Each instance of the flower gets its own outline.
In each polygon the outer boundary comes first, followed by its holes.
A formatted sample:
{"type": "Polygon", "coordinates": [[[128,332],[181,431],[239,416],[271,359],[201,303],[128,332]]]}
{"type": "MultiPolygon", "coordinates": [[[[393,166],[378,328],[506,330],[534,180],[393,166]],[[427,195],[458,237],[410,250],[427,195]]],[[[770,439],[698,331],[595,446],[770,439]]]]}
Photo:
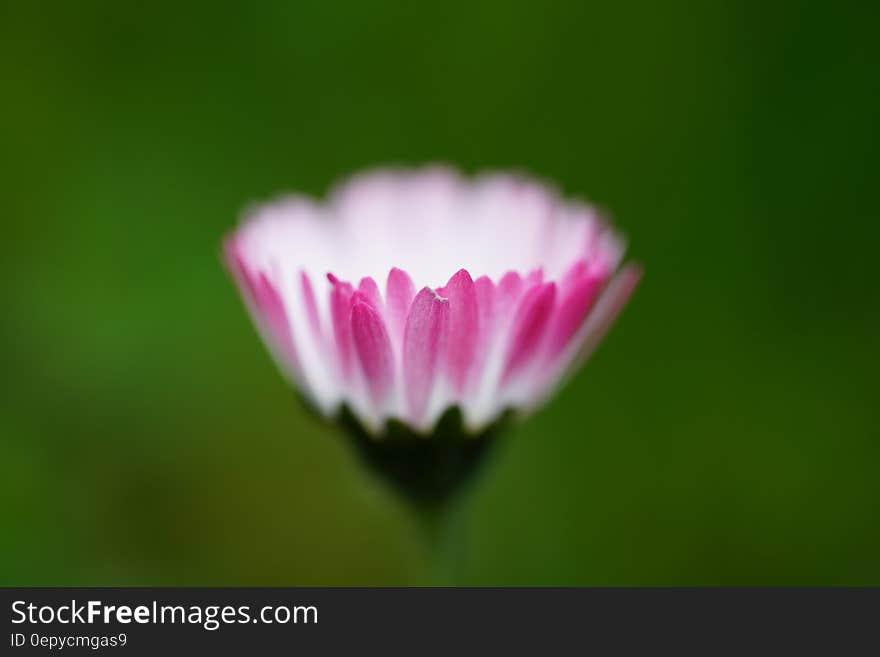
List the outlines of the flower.
{"type": "Polygon", "coordinates": [[[254,208],[225,243],[225,256],[256,325],[284,373],[320,413],[333,417],[344,404],[371,434],[380,434],[391,418],[418,432],[429,433],[446,410],[459,407],[467,432],[480,433],[509,409],[526,412],[537,407],[599,342],[641,277],[639,267],[627,266],[618,272],[624,249],[621,237],[588,205],[563,200],[553,189],[522,176],[494,174],[469,180],[448,169],[435,167],[412,171],[380,170],[358,175],[335,190],[324,204],[303,196],[292,196],[254,208]]]}

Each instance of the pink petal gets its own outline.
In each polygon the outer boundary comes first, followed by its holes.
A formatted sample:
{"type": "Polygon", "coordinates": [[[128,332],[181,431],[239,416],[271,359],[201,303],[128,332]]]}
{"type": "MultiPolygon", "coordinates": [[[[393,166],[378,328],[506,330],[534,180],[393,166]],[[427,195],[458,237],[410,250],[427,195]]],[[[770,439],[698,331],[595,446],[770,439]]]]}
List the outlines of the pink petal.
{"type": "Polygon", "coordinates": [[[543,282],[543,268],[539,267],[530,271],[527,275],[524,280],[524,286],[527,290],[534,286],[543,282]]]}
{"type": "Polygon", "coordinates": [[[560,281],[560,290],[563,291],[576,284],[586,275],[588,274],[589,266],[586,260],[580,259],[570,267],[562,277],[560,281]]]}
{"type": "Polygon", "coordinates": [[[257,324],[275,346],[277,357],[283,358],[296,376],[301,377],[302,371],[285,305],[278,290],[263,272],[252,272],[247,264],[237,240],[232,236],[225,241],[224,248],[226,262],[237,282],[257,324]]]}
{"type": "Polygon", "coordinates": [[[341,281],[331,274],[326,275],[333,286],[330,295],[330,307],[333,330],[339,364],[342,375],[347,379],[351,373],[352,352],[350,319],[351,315],[351,300],[353,293],[352,287],[349,283],[341,281]]]}
{"type": "Polygon", "coordinates": [[[369,303],[377,312],[382,313],[383,311],[383,302],[377,285],[373,278],[369,277],[365,277],[361,279],[358,287],[358,291],[365,296],[369,303]]]}
{"type": "Polygon", "coordinates": [[[224,244],[224,255],[227,266],[233,275],[247,301],[255,305],[257,293],[254,281],[247,267],[246,262],[239,245],[239,241],[233,236],[227,238],[224,244]]]}
{"type": "Polygon", "coordinates": [[[572,338],[583,323],[599,292],[607,280],[603,277],[584,275],[578,281],[568,281],[562,290],[560,301],[556,310],[549,329],[547,339],[547,357],[552,360],[567,346],[572,338]]]}
{"type": "Polygon", "coordinates": [[[474,282],[479,318],[479,338],[477,350],[479,362],[475,364],[477,368],[481,367],[489,346],[489,340],[494,330],[495,318],[495,287],[491,280],[488,276],[482,276],[474,282]]]}
{"type": "Polygon", "coordinates": [[[310,327],[316,340],[319,344],[322,338],[322,334],[320,318],[315,295],[309,277],[305,271],[301,270],[300,274],[303,297],[306,313],[310,327]]]}
{"type": "Polygon", "coordinates": [[[448,317],[449,303],[426,286],[421,290],[413,301],[406,322],[403,341],[403,380],[407,405],[411,419],[416,423],[420,422],[425,412],[434,382],[441,345],[441,337],[448,317]]]}
{"type": "Polygon", "coordinates": [[[462,268],[448,281],[443,293],[449,300],[448,338],[445,346],[447,367],[451,381],[456,392],[462,393],[474,362],[475,351],[479,334],[479,318],[475,286],[468,272],[462,268]]]}
{"type": "Polygon", "coordinates": [[[406,272],[397,268],[392,268],[389,273],[386,285],[387,317],[388,315],[389,330],[396,341],[402,340],[408,312],[415,295],[415,289],[412,281],[406,272]]]}
{"type": "Polygon", "coordinates": [[[479,309],[481,327],[485,327],[492,317],[494,308],[495,287],[491,280],[488,276],[481,276],[474,282],[478,309],[479,309]]]}
{"type": "Polygon", "coordinates": [[[526,292],[521,301],[515,315],[511,329],[511,341],[508,348],[504,373],[502,377],[503,382],[508,380],[525,366],[539,349],[544,331],[552,314],[556,293],[556,287],[554,283],[548,283],[535,286],[526,292]]]}
{"type": "Polygon", "coordinates": [[[380,407],[384,403],[393,383],[393,359],[390,342],[383,322],[380,315],[369,302],[366,296],[356,291],[352,297],[351,319],[350,317],[352,341],[373,403],[380,407]]]}
{"type": "Polygon", "coordinates": [[[505,274],[499,282],[496,289],[495,302],[495,309],[499,316],[502,316],[512,309],[513,305],[520,296],[524,287],[522,279],[517,272],[512,271],[505,274]]]}
{"type": "Polygon", "coordinates": [[[262,321],[273,338],[282,355],[293,368],[295,372],[300,373],[300,364],[285,306],[282,297],[276,288],[264,273],[260,272],[255,280],[251,276],[251,282],[255,295],[256,305],[262,316],[262,321]]]}
{"type": "Polygon", "coordinates": [[[636,264],[630,264],[619,272],[599,297],[582,328],[586,336],[583,343],[580,347],[573,365],[577,367],[588,357],[605,335],[634,291],[642,277],[642,267],[636,264]]]}

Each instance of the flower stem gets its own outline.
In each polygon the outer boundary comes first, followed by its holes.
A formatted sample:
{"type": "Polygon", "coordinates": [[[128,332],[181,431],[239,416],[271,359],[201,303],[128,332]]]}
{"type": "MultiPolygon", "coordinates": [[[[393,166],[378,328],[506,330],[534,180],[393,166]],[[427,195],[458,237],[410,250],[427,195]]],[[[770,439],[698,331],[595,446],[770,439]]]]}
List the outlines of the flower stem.
{"type": "Polygon", "coordinates": [[[443,505],[417,508],[415,514],[417,528],[426,557],[427,582],[429,586],[452,586],[461,584],[465,562],[466,549],[465,532],[466,520],[464,510],[467,505],[453,502],[443,505]]]}

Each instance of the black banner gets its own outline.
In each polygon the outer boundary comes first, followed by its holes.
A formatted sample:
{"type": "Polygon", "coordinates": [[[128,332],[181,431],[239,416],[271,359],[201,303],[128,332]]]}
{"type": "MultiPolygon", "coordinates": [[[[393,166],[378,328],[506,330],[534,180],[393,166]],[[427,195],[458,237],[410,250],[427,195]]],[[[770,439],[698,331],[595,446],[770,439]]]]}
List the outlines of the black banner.
{"type": "Polygon", "coordinates": [[[494,588],[490,589],[320,588],[0,588],[5,631],[0,654],[32,654],[93,653],[131,655],[182,654],[254,654],[258,651],[312,654],[342,651],[412,655],[424,652],[455,655],[515,649],[538,653],[654,654],[671,651],[698,654],[787,654],[807,649],[828,654],[879,654],[880,642],[880,589],[672,589],[494,588]]]}

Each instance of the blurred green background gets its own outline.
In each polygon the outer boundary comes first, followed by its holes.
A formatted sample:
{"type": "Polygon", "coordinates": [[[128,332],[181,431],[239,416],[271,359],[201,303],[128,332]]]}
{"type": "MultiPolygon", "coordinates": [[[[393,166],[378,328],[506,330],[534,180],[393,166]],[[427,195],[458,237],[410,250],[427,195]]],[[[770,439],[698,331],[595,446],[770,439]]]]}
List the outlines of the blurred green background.
{"type": "Polygon", "coordinates": [[[585,370],[544,410],[509,434],[490,473],[474,491],[459,584],[880,584],[880,433],[877,422],[878,304],[875,269],[880,235],[877,206],[880,99],[877,16],[867,3],[773,2],[499,2],[5,3],[0,11],[0,140],[3,220],[0,440],[0,584],[418,584],[427,581],[420,549],[405,511],[361,472],[337,434],[305,414],[267,357],[218,258],[219,242],[246,204],[291,189],[320,194],[343,175],[376,164],[445,161],[473,172],[486,168],[523,168],[611,209],[647,275],[627,310],[585,370]]]}

